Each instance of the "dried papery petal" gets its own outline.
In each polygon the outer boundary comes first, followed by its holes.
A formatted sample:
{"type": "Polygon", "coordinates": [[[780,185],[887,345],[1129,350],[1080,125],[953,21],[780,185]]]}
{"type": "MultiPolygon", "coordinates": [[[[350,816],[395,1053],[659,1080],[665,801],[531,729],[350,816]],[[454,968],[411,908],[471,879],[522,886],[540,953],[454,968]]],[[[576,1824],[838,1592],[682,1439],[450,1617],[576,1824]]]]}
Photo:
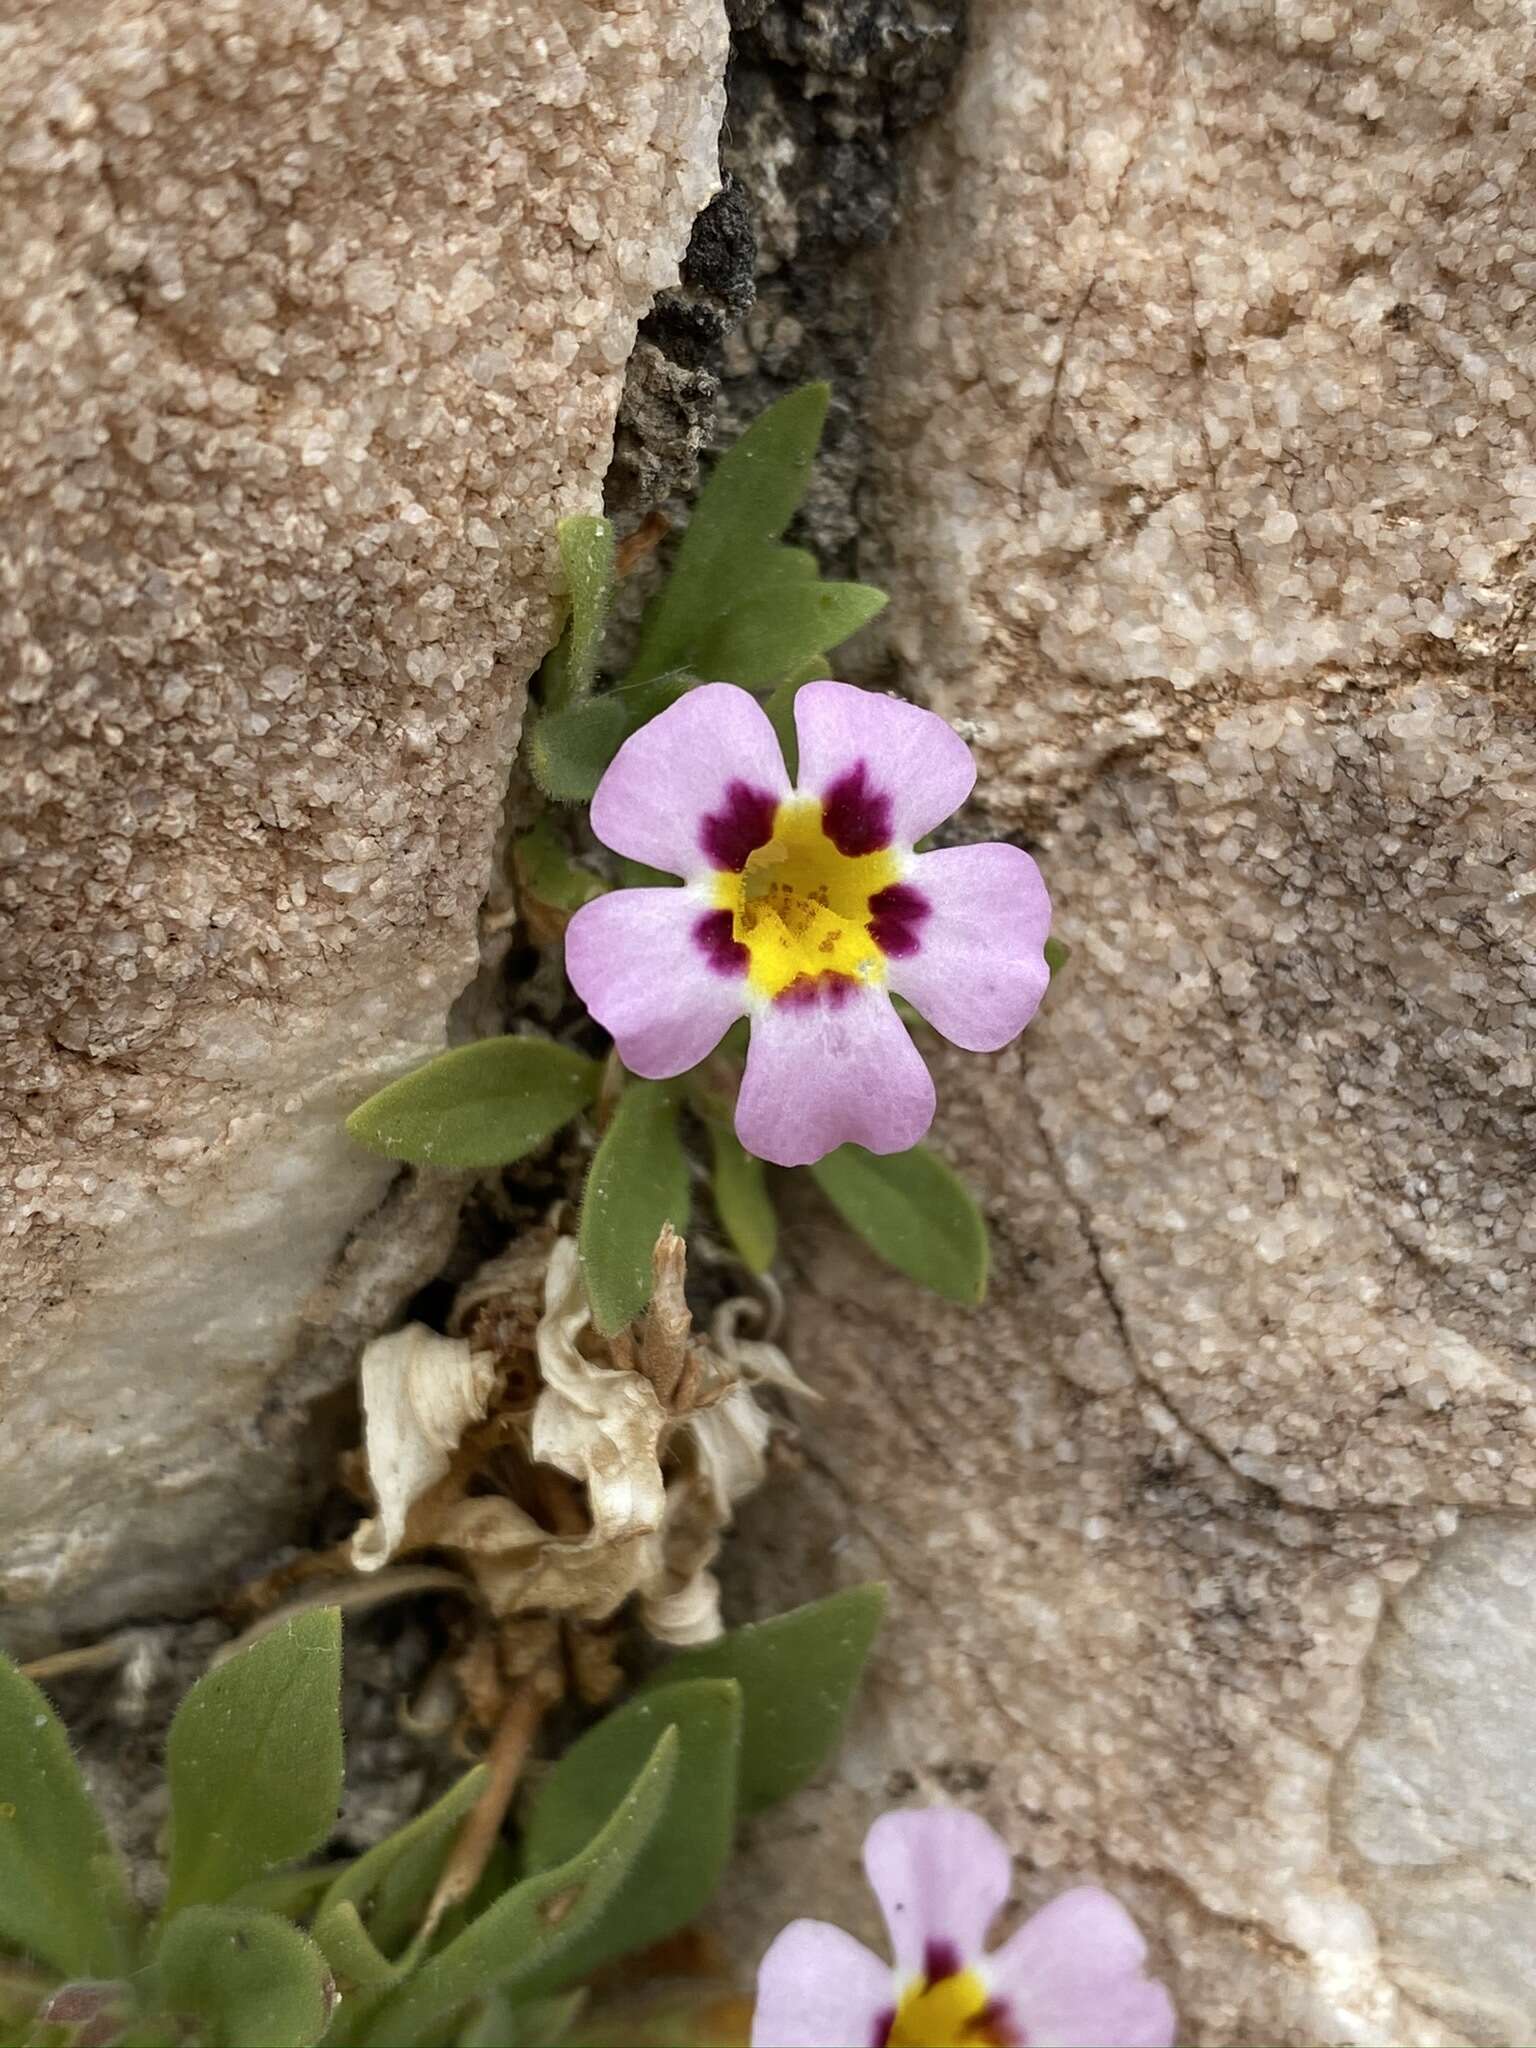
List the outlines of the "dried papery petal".
{"type": "Polygon", "coordinates": [[[685,1294],[686,1246],[669,1227],[657,1242],[652,1306],[629,1329],[605,1341],[592,1324],[575,1241],[544,1227],[481,1269],[459,1294],[447,1339],[418,1328],[368,1349],[364,1363],[369,1472],[380,1512],[353,1539],[353,1562],[369,1570],[399,1549],[448,1551],[472,1578],[490,1616],[503,1624],[536,1614],[600,1623],[636,1594],[643,1624],[661,1640],[677,1644],[706,1641],[720,1630],[718,1589],[709,1569],[736,1503],[762,1482],[771,1424],[748,1390],[750,1381],[806,1392],[776,1345],[736,1337],[737,1320],[757,1304],[727,1304],[716,1318],[714,1343],[695,1336],[685,1294]],[[498,1332],[494,1356],[471,1347],[498,1332]]]}
{"type": "Polygon", "coordinates": [[[526,1321],[528,1343],[531,1348],[544,1303],[545,1278],[552,1249],[558,1240],[555,1230],[546,1223],[523,1233],[498,1255],[482,1264],[457,1292],[449,1320],[449,1334],[468,1336],[476,1316],[488,1308],[509,1320],[526,1321]]]}
{"type": "Polygon", "coordinates": [[[654,1292],[642,1322],[639,1367],[665,1406],[672,1406],[684,1376],[693,1335],[692,1317],[685,1296],[686,1244],[668,1222],[658,1238],[653,1258],[654,1292]]]}
{"type": "Polygon", "coordinates": [[[448,1474],[451,1458],[467,1428],[485,1419],[497,1379],[492,1358],[472,1350],[467,1340],[442,1336],[420,1324],[413,1324],[367,1345],[360,1368],[369,1477],[378,1509],[377,1517],[361,1525],[352,1539],[351,1561],[359,1571],[380,1569],[402,1544],[411,1507],[448,1474]]]}
{"type": "Polygon", "coordinates": [[[654,1639],[671,1647],[683,1648],[712,1641],[723,1632],[719,1585],[712,1572],[700,1568],[675,1592],[641,1596],[640,1607],[642,1621],[654,1639]]]}
{"type": "Polygon", "coordinates": [[[586,1485],[594,1540],[603,1544],[619,1543],[660,1529],[665,1502],[658,1450],[666,1415],[655,1390],[642,1374],[590,1363],[577,1344],[591,1325],[575,1242],[562,1238],[551,1256],[546,1291],[546,1311],[538,1329],[538,1357],[545,1385],[534,1411],[531,1445],[534,1460],[553,1465],[586,1485]]]}

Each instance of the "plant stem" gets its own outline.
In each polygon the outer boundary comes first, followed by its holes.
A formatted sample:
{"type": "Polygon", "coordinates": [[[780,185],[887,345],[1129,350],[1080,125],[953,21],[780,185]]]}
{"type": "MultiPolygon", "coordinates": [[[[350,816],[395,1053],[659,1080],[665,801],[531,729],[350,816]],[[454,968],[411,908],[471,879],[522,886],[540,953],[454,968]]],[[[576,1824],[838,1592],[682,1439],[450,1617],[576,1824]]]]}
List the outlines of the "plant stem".
{"type": "Polygon", "coordinates": [[[485,1868],[544,1713],[563,1691],[561,1681],[554,1663],[541,1664],[515,1687],[508,1701],[487,1758],[488,1775],[479,1799],[470,1811],[439,1878],[414,1947],[422,1953],[445,1915],[472,1894],[485,1868]]]}

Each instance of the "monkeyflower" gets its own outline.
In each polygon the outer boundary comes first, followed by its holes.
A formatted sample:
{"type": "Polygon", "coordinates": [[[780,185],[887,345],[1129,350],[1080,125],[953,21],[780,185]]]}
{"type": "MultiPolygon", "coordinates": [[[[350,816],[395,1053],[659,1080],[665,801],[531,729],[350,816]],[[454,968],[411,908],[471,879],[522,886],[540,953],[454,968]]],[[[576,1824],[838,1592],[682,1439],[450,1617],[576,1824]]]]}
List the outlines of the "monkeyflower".
{"type": "Polygon", "coordinates": [[[760,1966],[752,2048],[1171,2048],[1176,2023],[1167,1989],[1143,1974],[1146,1946],[1126,1910],[1106,1892],[1089,1886],[1064,1892],[1031,1917],[993,1953],[984,1952],[984,1940],[1011,1887],[1011,1859],[1005,1844],[980,1818],[957,1808],[891,1812],[876,1820],[864,1844],[865,1869],[887,1924],[895,1957],[894,1970],[838,1927],[811,1920],[795,1921],[774,1940],[760,1966]]]}
{"type": "Polygon", "coordinates": [[[806,683],[794,698],[800,772],[793,788],[770,719],[747,691],[722,682],[695,687],[625,741],[603,777],[590,808],[595,836],[614,851],[681,879],[682,886],[617,890],[580,908],[565,934],[568,977],[631,1071],[652,1080],[676,1076],[703,1060],[738,1017],[750,1019],[750,1046],[736,1110],[736,1131],[746,1150],[781,1166],[809,1165],[847,1141],[881,1154],[908,1150],[930,1126],[936,1101],[931,1075],[890,999],[900,994],[950,1042],[978,1053],[1000,1050],[1026,1026],[1045,992],[1049,897],[1031,856],[1007,843],[915,851],[918,842],[965,802],[976,776],[969,748],[943,719],[913,704],[832,681],[806,683]]]}

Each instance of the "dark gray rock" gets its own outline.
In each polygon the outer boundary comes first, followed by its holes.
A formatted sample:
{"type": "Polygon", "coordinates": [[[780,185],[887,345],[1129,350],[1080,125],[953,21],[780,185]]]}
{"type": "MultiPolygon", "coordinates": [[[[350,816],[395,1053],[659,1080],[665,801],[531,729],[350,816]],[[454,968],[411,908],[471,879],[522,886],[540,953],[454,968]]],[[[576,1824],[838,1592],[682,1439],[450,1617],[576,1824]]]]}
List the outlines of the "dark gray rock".
{"type": "Polygon", "coordinates": [[[817,549],[829,574],[857,571],[858,496],[867,463],[863,400],[874,326],[874,276],[869,254],[887,240],[899,218],[904,135],[941,105],[964,45],[964,0],[731,0],[732,52],[721,154],[726,186],[696,224],[678,291],[663,294],[645,323],[630,367],[608,487],[609,509],[625,523],[693,489],[699,454],[723,448],[773,399],[813,378],[829,378],[835,394],[826,439],[797,536],[817,549]]]}

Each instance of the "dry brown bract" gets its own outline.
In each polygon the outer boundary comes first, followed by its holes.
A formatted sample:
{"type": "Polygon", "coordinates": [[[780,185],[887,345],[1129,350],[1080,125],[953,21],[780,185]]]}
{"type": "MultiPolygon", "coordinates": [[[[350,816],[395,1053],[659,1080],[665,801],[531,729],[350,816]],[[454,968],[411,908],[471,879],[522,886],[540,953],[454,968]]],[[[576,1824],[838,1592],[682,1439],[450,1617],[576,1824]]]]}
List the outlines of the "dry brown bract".
{"type": "Polygon", "coordinates": [[[606,1340],[593,1327],[574,1240],[545,1229],[481,1270],[459,1297],[447,1337],[417,1324],[367,1346],[362,1363],[367,1478],[378,1510],[352,1537],[351,1562],[373,1572],[395,1557],[435,1549],[459,1561],[499,1621],[540,1613],[593,1621],[608,1618],[633,1593],[648,1633],[666,1644],[697,1643],[719,1633],[719,1595],[710,1567],[735,1504],[763,1481],[770,1421],[751,1391],[755,1382],[805,1391],[777,1346],[736,1337],[737,1304],[725,1305],[708,1340],[695,1333],[684,1295],[685,1243],[668,1227],[657,1242],[653,1303],[628,1329],[606,1340]]]}

